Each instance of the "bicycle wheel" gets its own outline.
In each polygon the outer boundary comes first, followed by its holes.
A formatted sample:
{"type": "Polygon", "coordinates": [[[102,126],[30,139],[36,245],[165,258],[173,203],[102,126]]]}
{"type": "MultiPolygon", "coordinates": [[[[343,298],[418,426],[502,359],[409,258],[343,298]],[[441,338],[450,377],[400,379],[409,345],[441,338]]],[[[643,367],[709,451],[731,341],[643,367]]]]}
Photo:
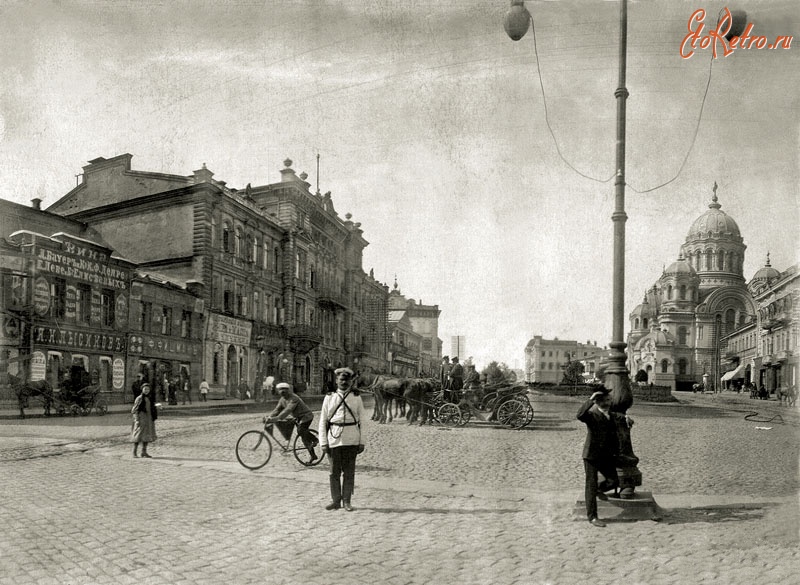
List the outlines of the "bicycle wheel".
{"type": "Polygon", "coordinates": [[[246,432],[240,436],[236,444],[235,450],[237,459],[241,465],[249,469],[254,470],[260,469],[268,463],[272,453],[272,444],[268,437],[261,431],[255,430],[251,430],[246,432]]]}
{"type": "Polygon", "coordinates": [[[303,443],[302,438],[296,434],[293,442],[293,453],[298,462],[307,467],[312,467],[318,465],[324,458],[322,455],[318,446],[319,443],[317,430],[309,429],[309,431],[314,437],[317,446],[313,449],[315,457],[312,460],[311,455],[303,443]]]}

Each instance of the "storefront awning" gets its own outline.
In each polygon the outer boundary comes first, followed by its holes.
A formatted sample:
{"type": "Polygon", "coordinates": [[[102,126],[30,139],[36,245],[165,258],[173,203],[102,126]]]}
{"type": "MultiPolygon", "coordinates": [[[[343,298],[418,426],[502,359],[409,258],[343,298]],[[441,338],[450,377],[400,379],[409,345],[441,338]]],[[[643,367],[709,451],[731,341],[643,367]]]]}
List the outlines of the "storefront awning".
{"type": "Polygon", "coordinates": [[[722,376],[721,381],[725,381],[734,379],[743,378],[744,376],[744,371],[745,367],[744,364],[740,364],[737,368],[726,373],[722,376]]]}

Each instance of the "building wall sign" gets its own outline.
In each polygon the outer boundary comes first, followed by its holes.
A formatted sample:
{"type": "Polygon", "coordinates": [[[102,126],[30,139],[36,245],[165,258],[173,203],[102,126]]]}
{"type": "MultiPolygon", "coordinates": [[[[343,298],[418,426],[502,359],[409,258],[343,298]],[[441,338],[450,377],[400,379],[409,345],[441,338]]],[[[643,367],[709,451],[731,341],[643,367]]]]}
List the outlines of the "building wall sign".
{"type": "Polygon", "coordinates": [[[115,358],[113,362],[112,373],[112,384],[115,390],[121,390],[124,384],[125,370],[125,363],[123,359],[119,358],[115,358]]]}
{"type": "Polygon", "coordinates": [[[35,326],[34,331],[34,343],[46,345],[53,347],[61,347],[71,349],[82,349],[106,352],[122,353],[125,349],[125,335],[112,335],[104,333],[96,333],[63,327],[35,326]]]}
{"type": "Polygon", "coordinates": [[[252,327],[252,323],[226,316],[213,313],[209,315],[208,328],[208,335],[211,340],[242,346],[249,346],[251,337],[252,327]]]}
{"type": "Polygon", "coordinates": [[[167,354],[174,354],[174,357],[181,357],[186,358],[199,355],[200,351],[199,344],[195,342],[150,336],[138,335],[131,335],[129,341],[129,353],[134,354],[143,354],[149,356],[156,354],[163,356],[167,354]]]}
{"type": "Polygon", "coordinates": [[[104,287],[127,290],[127,272],[108,265],[110,257],[87,248],[67,243],[64,250],[58,252],[43,248],[39,248],[36,260],[36,267],[37,271],[75,279],[104,287]]]}
{"type": "Polygon", "coordinates": [[[43,352],[37,351],[32,354],[31,367],[31,375],[30,377],[31,381],[35,381],[44,380],[46,376],[46,370],[47,362],[46,357],[43,352]]]}
{"type": "Polygon", "coordinates": [[[43,277],[39,277],[35,279],[34,290],[34,310],[38,315],[43,316],[49,311],[51,302],[50,285],[48,281],[43,277]]]}

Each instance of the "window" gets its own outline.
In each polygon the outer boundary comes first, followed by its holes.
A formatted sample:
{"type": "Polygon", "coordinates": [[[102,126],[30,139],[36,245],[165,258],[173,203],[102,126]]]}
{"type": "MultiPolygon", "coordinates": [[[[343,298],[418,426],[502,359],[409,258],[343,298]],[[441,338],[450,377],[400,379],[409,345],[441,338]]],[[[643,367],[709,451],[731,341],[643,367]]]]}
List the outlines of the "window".
{"type": "Polygon", "coordinates": [[[265,237],[263,243],[262,264],[262,268],[267,271],[268,267],[270,254],[269,253],[269,244],[265,237]]]}
{"type": "Polygon", "coordinates": [[[224,312],[229,313],[233,313],[233,304],[234,300],[233,295],[233,285],[231,281],[226,279],[224,282],[223,295],[223,308],[224,312]]]}
{"type": "Polygon", "coordinates": [[[236,291],[235,302],[235,308],[236,314],[243,315],[245,314],[245,304],[242,285],[236,283],[235,287],[236,291]]]}
{"type": "Polygon", "coordinates": [[[678,370],[679,375],[685,375],[687,372],[687,361],[685,358],[681,358],[678,362],[678,370]]]}
{"type": "Polygon", "coordinates": [[[181,319],[181,338],[190,338],[192,334],[192,312],[184,310],[183,309],[181,319]]]}
{"type": "Polygon", "coordinates": [[[168,307],[162,307],[162,314],[161,335],[172,335],[172,308],[168,307]]]}
{"type": "Polygon", "coordinates": [[[687,343],[687,329],[683,326],[679,327],[677,332],[678,334],[678,344],[681,345],[686,345],[687,343]]]}
{"type": "Polygon", "coordinates": [[[648,319],[646,318],[644,318],[642,322],[642,327],[643,329],[647,329],[648,327],[648,319]]]}
{"type": "Polygon", "coordinates": [[[212,383],[217,384],[220,382],[221,375],[221,359],[218,347],[213,353],[212,372],[212,383]]]}
{"type": "Polygon", "coordinates": [[[278,245],[276,244],[273,250],[273,272],[278,275],[281,271],[280,266],[280,250],[278,245]]]}
{"type": "Polygon", "coordinates": [[[66,300],[66,283],[64,279],[56,278],[51,284],[51,300],[52,298],[51,313],[54,318],[63,318],[65,314],[66,300]]]}
{"type": "Polygon", "coordinates": [[[152,303],[144,301],[141,304],[141,331],[150,333],[152,329],[152,303]]]}
{"type": "Polygon", "coordinates": [[[679,291],[679,296],[680,300],[686,300],[686,295],[687,289],[686,285],[681,285],[679,291]]]}
{"type": "Polygon", "coordinates": [[[240,228],[236,228],[235,235],[235,246],[234,253],[237,258],[243,258],[242,237],[242,232],[240,228]]]}
{"type": "Polygon", "coordinates": [[[661,373],[665,374],[669,371],[668,370],[669,363],[667,359],[663,359],[661,362],[661,373]]]}
{"type": "Polygon", "coordinates": [[[258,319],[260,315],[259,307],[260,309],[260,296],[258,291],[253,291],[253,317],[258,319]]]}
{"type": "Polygon", "coordinates": [[[232,250],[231,232],[230,225],[226,221],[223,226],[223,233],[222,235],[223,239],[222,244],[222,248],[224,252],[231,252],[232,250]]]}
{"type": "Polygon", "coordinates": [[[256,255],[254,246],[253,242],[253,238],[251,234],[247,234],[246,239],[246,243],[245,258],[248,263],[253,263],[255,259],[254,256],[256,255]]]}
{"type": "Polygon", "coordinates": [[[91,301],[91,289],[89,285],[82,284],[78,284],[76,294],[76,322],[81,323],[90,323],[91,301]]]}
{"type": "Polygon", "coordinates": [[[101,293],[101,321],[103,326],[113,326],[115,322],[115,291],[108,289],[103,289],[101,293]]]}
{"type": "Polygon", "coordinates": [[[546,351],[542,351],[541,353],[541,357],[546,357],[546,351]]]}

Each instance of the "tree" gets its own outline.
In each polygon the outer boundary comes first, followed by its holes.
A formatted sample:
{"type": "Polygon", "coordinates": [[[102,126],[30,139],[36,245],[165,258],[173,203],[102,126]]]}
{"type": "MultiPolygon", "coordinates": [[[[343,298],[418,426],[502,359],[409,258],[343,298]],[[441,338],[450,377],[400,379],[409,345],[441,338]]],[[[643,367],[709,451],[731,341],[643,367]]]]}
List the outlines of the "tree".
{"type": "Polygon", "coordinates": [[[505,383],[507,382],[512,383],[516,380],[516,376],[512,370],[504,363],[499,363],[496,361],[492,361],[481,373],[485,378],[488,385],[505,383]]]}
{"type": "Polygon", "coordinates": [[[583,379],[584,365],[579,361],[568,361],[564,368],[564,375],[561,383],[563,384],[574,385],[582,383],[583,379]]]}

